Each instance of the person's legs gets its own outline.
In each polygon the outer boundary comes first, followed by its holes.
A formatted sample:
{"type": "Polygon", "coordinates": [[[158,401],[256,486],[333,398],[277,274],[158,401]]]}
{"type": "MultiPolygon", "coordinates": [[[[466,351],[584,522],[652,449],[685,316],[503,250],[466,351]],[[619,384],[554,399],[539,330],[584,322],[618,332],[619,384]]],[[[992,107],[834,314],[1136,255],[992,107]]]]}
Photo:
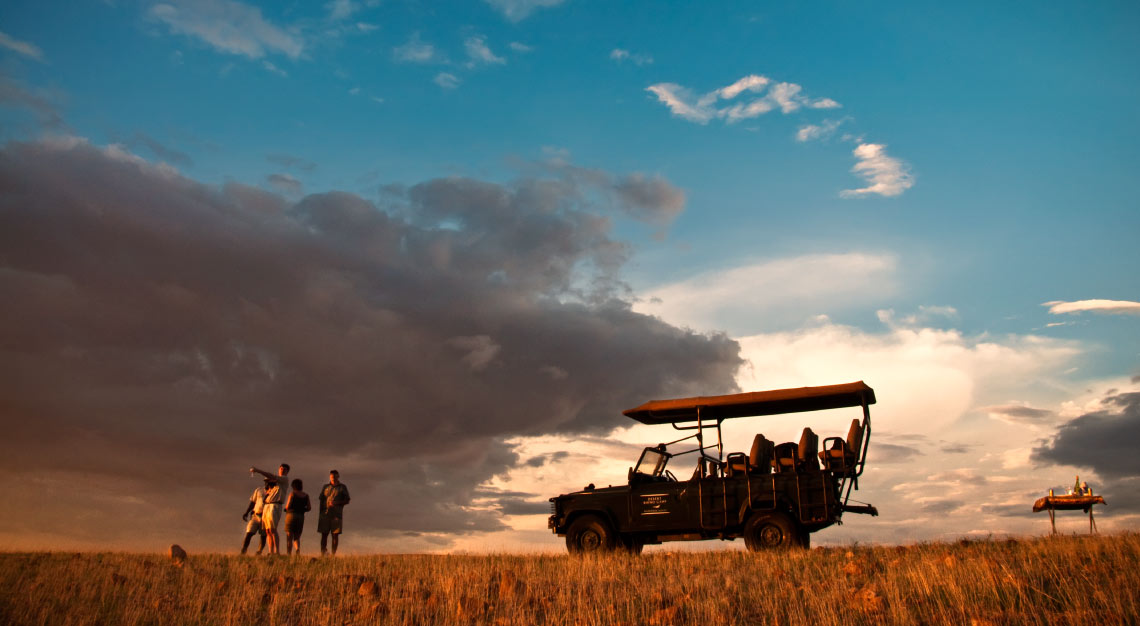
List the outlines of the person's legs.
{"type": "Polygon", "coordinates": [[[266,546],[266,533],[263,526],[258,531],[260,543],[259,542],[259,547],[256,553],[257,555],[261,555],[264,550],[266,546]]]}
{"type": "Polygon", "coordinates": [[[244,537],[243,544],[240,553],[241,555],[245,555],[252,537],[256,531],[248,531],[244,537]]]}
{"type": "Polygon", "coordinates": [[[332,533],[331,549],[331,553],[335,556],[337,551],[339,540],[339,533],[332,533]]]}
{"type": "Polygon", "coordinates": [[[320,542],[321,555],[323,556],[327,555],[327,546],[329,534],[328,532],[320,532],[321,537],[320,542]]]}
{"type": "Polygon", "coordinates": [[[287,530],[285,534],[287,554],[291,555],[293,547],[293,541],[294,541],[292,532],[287,530]]]}

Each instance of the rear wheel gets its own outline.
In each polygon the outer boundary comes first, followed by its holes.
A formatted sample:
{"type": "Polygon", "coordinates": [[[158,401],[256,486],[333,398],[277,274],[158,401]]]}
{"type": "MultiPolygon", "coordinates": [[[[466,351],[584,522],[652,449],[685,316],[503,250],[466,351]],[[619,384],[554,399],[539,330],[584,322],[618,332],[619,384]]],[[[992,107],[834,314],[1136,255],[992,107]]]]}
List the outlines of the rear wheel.
{"type": "Polygon", "coordinates": [[[575,519],[569,526],[566,536],[566,544],[569,552],[573,554],[593,554],[610,552],[616,549],[618,545],[618,537],[605,520],[595,515],[584,515],[575,519]]]}
{"type": "Polygon", "coordinates": [[[757,513],[750,518],[744,529],[744,536],[747,547],[752,551],[759,551],[797,547],[805,547],[806,542],[800,535],[805,535],[788,515],[778,512],[771,513],[757,513]]]}

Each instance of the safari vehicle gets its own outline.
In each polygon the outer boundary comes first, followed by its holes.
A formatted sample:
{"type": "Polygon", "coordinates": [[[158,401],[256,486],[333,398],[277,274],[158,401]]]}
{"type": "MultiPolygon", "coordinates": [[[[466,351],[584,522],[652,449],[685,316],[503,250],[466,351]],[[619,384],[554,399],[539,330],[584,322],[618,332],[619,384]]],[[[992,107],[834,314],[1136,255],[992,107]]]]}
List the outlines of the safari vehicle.
{"type": "Polygon", "coordinates": [[[639,553],[645,545],[671,541],[743,538],[752,551],[784,547],[810,547],[810,533],[841,522],[843,512],[878,515],[873,505],[848,503],[864,467],[871,431],[869,405],[876,403],[873,389],[860,381],[846,384],[655,401],[624,411],[624,415],[647,425],[670,425],[678,431],[696,431],[677,440],[645,448],[624,485],[597,488],[592,484],[580,491],[553,497],[548,527],[559,536],[564,536],[571,554],[623,550],[639,553]],[[861,406],[862,418],[853,419],[846,437],[827,437],[820,452],[818,436],[805,427],[799,441],[776,444],[757,433],[749,453],[734,452],[724,456],[721,424],[727,419],[755,416],[764,416],[861,406]],[[672,469],[691,468],[691,477],[677,478],[672,469]],[[680,456],[695,455],[695,466],[681,463],[680,456]],[[716,445],[705,439],[715,429],[716,445]]]}

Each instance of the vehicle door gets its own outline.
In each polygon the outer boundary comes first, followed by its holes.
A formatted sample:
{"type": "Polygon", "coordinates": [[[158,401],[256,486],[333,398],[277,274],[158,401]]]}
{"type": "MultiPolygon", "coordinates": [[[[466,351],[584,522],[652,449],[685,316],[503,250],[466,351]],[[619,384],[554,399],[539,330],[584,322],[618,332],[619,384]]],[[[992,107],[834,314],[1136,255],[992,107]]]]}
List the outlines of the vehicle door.
{"type": "Polygon", "coordinates": [[[691,529],[695,527],[698,504],[698,484],[696,480],[679,480],[666,467],[672,457],[659,448],[647,448],[635,470],[631,475],[630,506],[631,527],[637,529],[664,531],[691,529]]]}

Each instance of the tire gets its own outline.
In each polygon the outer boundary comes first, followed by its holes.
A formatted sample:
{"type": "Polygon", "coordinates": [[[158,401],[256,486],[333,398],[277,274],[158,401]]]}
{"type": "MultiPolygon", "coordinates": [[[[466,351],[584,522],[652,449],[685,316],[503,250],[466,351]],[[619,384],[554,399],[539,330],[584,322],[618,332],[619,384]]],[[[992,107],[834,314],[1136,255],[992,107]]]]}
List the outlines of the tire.
{"type": "Polygon", "coordinates": [[[749,519],[744,528],[744,536],[747,548],[753,552],[777,549],[786,549],[796,547],[805,547],[804,534],[789,516],[783,513],[776,512],[772,513],[756,513],[749,519]]]}
{"type": "Polygon", "coordinates": [[[597,554],[613,552],[619,545],[618,537],[607,522],[597,515],[584,515],[575,519],[569,526],[566,536],[566,543],[568,551],[572,554],[597,554]]]}

